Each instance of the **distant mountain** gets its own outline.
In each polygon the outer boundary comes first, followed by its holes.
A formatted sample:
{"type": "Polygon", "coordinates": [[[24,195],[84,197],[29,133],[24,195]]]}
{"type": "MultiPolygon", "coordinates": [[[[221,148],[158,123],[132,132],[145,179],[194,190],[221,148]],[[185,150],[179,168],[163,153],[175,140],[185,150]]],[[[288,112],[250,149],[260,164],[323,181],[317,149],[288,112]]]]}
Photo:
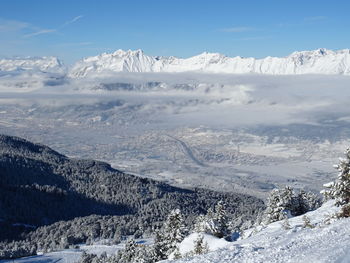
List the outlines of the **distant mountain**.
{"type": "Polygon", "coordinates": [[[245,74],[249,73],[258,74],[284,75],[291,74],[327,74],[350,75],[350,49],[334,51],[325,49],[321,49],[310,51],[295,52],[285,57],[267,57],[262,59],[237,57],[230,57],[217,53],[204,53],[188,58],[152,56],[147,55],[141,50],[133,50],[124,51],[120,49],[112,53],[105,53],[95,56],[85,58],[77,62],[68,70],[59,59],[55,57],[35,57],[4,59],[0,59],[0,75],[17,72],[44,73],[57,73],[63,76],[67,73],[70,78],[99,77],[110,76],[117,72],[165,72],[169,73],[180,72],[225,73],[228,74],[245,74]]]}
{"type": "Polygon", "coordinates": [[[0,59],[0,71],[6,72],[21,71],[36,71],[56,73],[62,73],[65,71],[65,67],[59,59],[55,57],[27,57],[25,58],[2,59],[0,59]]]}
{"type": "Polygon", "coordinates": [[[199,55],[185,59],[173,57],[157,57],[147,55],[141,50],[129,51],[118,50],[113,53],[104,53],[100,55],[86,58],[76,63],[69,72],[69,77],[76,78],[91,77],[109,75],[118,72],[193,72],[243,74],[244,73],[267,74],[277,75],[294,74],[335,74],[350,75],[350,49],[335,51],[324,49],[319,49],[312,51],[307,51],[295,52],[286,57],[268,57],[261,59],[237,57],[228,57],[218,53],[203,53],[199,55]]]}

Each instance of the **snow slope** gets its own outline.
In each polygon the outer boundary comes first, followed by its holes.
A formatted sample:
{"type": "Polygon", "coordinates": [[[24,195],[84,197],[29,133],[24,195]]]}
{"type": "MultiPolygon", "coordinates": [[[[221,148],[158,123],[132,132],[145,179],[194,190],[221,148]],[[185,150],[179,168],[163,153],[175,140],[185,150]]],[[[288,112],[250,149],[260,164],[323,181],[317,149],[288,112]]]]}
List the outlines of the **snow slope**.
{"type": "Polygon", "coordinates": [[[105,76],[117,72],[186,72],[227,73],[236,74],[249,73],[278,75],[295,74],[337,74],[350,75],[350,50],[347,49],[335,51],[323,49],[317,49],[319,50],[295,52],[286,57],[267,57],[262,59],[235,57],[230,57],[217,53],[209,53],[205,52],[199,55],[185,59],[173,57],[156,57],[147,55],[141,50],[129,51],[118,50],[113,53],[104,53],[100,55],[86,58],[76,63],[69,73],[70,77],[76,78],[100,76],[105,76]]]}
{"type": "MultiPolygon", "coordinates": [[[[64,250],[45,253],[41,253],[35,256],[26,257],[20,258],[13,260],[0,260],[1,263],[14,263],[12,262],[21,263],[54,263],[58,262],[65,263],[74,263],[79,261],[83,253],[84,252],[92,254],[100,255],[105,252],[106,252],[108,256],[116,254],[119,250],[124,249],[125,245],[125,240],[124,242],[114,245],[105,245],[98,242],[94,244],[90,245],[82,245],[78,248],[74,249],[64,249],[64,250]]],[[[137,239],[136,242],[141,244],[148,245],[152,244],[153,240],[151,239],[137,239]]]]}
{"type": "MultiPolygon", "coordinates": [[[[328,225],[324,222],[327,216],[339,210],[333,204],[333,200],[325,204],[317,210],[306,214],[315,226],[314,228],[303,228],[303,223],[302,216],[288,219],[292,229],[288,230],[283,229],[282,222],[276,222],[271,224],[256,234],[241,240],[221,246],[221,249],[200,256],[173,261],[164,261],[167,262],[175,262],[179,263],[186,262],[200,263],[215,262],[282,262],[350,262],[350,218],[336,220],[328,225]]],[[[213,250],[214,246],[211,241],[208,246],[213,250]]],[[[180,250],[185,248],[180,247],[180,250]]],[[[249,230],[246,234],[248,236],[249,230]]],[[[187,244],[187,250],[189,249],[187,244]]]]}

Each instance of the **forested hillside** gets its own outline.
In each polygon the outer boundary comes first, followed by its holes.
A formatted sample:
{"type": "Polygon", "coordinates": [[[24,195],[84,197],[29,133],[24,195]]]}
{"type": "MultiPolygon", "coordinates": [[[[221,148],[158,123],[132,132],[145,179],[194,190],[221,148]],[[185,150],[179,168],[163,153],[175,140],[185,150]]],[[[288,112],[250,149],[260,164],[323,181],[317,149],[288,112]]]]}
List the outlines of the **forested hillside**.
{"type": "Polygon", "coordinates": [[[121,235],[135,234],[140,235],[145,232],[150,232],[162,222],[171,209],[180,208],[187,222],[191,223],[196,215],[202,214],[221,199],[228,205],[227,209],[230,216],[239,224],[245,221],[254,220],[257,214],[264,206],[262,200],[246,195],[231,193],[222,193],[201,189],[183,189],[171,186],[164,183],[127,174],[112,168],[109,164],[92,160],[81,160],[71,159],[58,153],[46,146],[29,142],[20,138],[2,135],[0,139],[0,217],[2,226],[0,230],[2,257],[16,256],[16,252],[10,255],[7,249],[15,247],[7,242],[14,240],[23,240],[17,243],[16,247],[23,246],[26,253],[21,254],[30,254],[31,246],[35,245],[37,249],[53,249],[87,241],[88,239],[103,238],[111,238],[120,239],[121,235]]]}

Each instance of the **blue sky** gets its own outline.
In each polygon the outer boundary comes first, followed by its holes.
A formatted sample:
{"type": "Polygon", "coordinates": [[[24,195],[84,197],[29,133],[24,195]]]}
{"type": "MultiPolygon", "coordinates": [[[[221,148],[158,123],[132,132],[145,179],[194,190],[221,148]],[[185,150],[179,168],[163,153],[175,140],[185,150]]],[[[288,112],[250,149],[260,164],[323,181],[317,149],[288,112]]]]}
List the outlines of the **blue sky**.
{"type": "Polygon", "coordinates": [[[339,49],[350,48],[350,1],[337,0],[329,1],[317,0],[245,0],[217,1],[193,0],[142,0],[117,1],[71,0],[52,1],[26,0],[1,0],[0,5],[0,57],[58,55],[67,65],[80,58],[120,49],[141,49],[150,55],[157,55],[186,57],[195,55],[205,51],[222,53],[231,56],[251,56],[255,57],[274,56],[284,56],[296,50],[308,50],[320,48],[339,49]]]}

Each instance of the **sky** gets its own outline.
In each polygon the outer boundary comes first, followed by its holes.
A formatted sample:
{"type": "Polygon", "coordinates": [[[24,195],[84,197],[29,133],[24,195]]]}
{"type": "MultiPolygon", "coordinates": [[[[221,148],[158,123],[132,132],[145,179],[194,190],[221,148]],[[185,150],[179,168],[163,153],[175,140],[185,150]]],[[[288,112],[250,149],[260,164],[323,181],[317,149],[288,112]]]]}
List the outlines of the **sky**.
{"type": "Polygon", "coordinates": [[[96,55],[105,52],[112,52],[118,49],[141,49],[149,55],[188,57],[205,52],[217,52],[230,56],[256,57],[275,56],[285,56],[295,51],[318,49],[316,48],[339,49],[350,48],[350,1],[346,0],[241,0],[186,0],[130,0],[126,1],[98,0],[51,0],[0,0],[0,57],[27,56],[58,56],[65,64],[69,65],[84,57],[96,55]]]}

